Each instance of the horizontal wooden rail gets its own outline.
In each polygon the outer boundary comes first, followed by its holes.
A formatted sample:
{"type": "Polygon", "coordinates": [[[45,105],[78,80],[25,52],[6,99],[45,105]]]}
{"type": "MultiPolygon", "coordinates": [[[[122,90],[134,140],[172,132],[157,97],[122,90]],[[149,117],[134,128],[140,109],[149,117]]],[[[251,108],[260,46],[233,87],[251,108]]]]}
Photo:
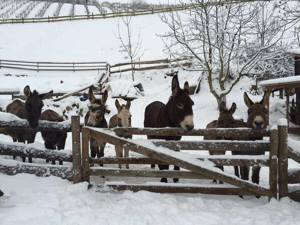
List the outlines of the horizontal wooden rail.
{"type": "Polygon", "coordinates": [[[271,144],[267,141],[259,141],[261,140],[253,141],[238,141],[216,140],[212,140],[214,141],[209,140],[210,141],[206,140],[202,141],[153,141],[153,145],[160,146],[179,151],[182,150],[209,150],[214,153],[221,153],[225,151],[240,152],[250,152],[253,154],[264,154],[265,151],[269,151],[270,145],[271,144]]]}
{"type": "Polygon", "coordinates": [[[85,71],[102,70],[106,70],[107,68],[107,63],[105,62],[49,62],[43,61],[39,62],[35,61],[27,61],[7,60],[0,60],[0,68],[14,69],[18,69],[36,71],[85,71]]]}
{"type": "Polygon", "coordinates": [[[165,185],[161,184],[162,183],[156,185],[153,183],[148,185],[146,184],[137,184],[107,183],[106,186],[119,191],[129,190],[135,192],[144,190],[145,191],[155,192],[160,193],[199,193],[203,194],[226,195],[253,195],[253,193],[247,190],[242,188],[238,188],[226,185],[208,185],[204,186],[198,185],[178,184],[180,185],[173,184],[169,184],[165,185]]]}
{"type": "MultiPolygon", "coordinates": [[[[209,160],[215,163],[215,164],[227,166],[241,166],[245,165],[252,166],[261,166],[263,165],[268,166],[269,164],[269,160],[267,156],[246,156],[244,155],[239,158],[239,155],[231,156],[232,155],[221,156],[223,155],[205,156],[198,156],[197,154],[197,159],[202,160],[209,160]]],[[[96,159],[90,158],[89,162],[92,164],[165,164],[160,161],[145,157],[131,157],[127,158],[109,157],[102,157],[104,158],[100,158],[96,159]]]]}
{"type": "Polygon", "coordinates": [[[201,129],[195,129],[190,131],[186,131],[180,128],[115,128],[110,130],[114,131],[118,135],[122,136],[133,135],[138,135],[161,136],[206,136],[204,135],[215,136],[239,140],[245,140],[254,139],[258,137],[266,136],[270,136],[270,130],[255,130],[248,128],[239,128],[233,129],[233,128],[201,129]]]}
{"type": "Polygon", "coordinates": [[[55,150],[43,149],[39,149],[29,145],[18,143],[0,143],[0,155],[6,155],[24,157],[40,158],[43,159],[54,160],[61,161],[72,162],[72,155],[68,153],[60,151],[55,150]]]}
{"type": "Polygon", "coordinates": [[[72,180],[73,175],[72,172],[72,168],[68,166],[64,166],[46,165],[31,163],[2,163],[2,161],[0,161],[0,173],[3,173],[9,175],[15,175],[21,173],[25,173],[34,174],[37,176],[41,176],[43,177],[52,175],[55,176],[60,177],[64,179],[72,180]]]}

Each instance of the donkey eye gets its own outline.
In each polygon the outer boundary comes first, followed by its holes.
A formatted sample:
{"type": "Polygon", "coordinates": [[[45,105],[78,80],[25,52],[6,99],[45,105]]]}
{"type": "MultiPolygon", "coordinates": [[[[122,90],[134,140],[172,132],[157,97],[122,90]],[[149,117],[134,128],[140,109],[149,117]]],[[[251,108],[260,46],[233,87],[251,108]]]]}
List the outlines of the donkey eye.
{"type": "Polygon", "coordinates": [[[183,109],[184,107],[185,106],[181,103],[179,103],[175,105],[180,109],[183,109]]]}

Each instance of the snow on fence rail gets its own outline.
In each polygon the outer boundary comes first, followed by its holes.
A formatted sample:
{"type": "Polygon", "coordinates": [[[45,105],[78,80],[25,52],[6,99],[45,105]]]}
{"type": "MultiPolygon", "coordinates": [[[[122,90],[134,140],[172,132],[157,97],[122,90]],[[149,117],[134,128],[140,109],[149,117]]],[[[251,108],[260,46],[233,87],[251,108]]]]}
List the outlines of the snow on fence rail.
{"type": "MultiPolygon", "coordinates": [[[[90,176],[113,176],[124,177],[125,181],[129,177],[175,177],[187,179],[217,179],[229,184],[215,187],[183,184],[135,184],[111,183],[107,185],[118,190],[145,190],[157,192],[179,192],[240,195],[262,195],[277,198],[288,196],[288,182],[295,178],[295,174],[288,176],[287,163],[288,152],[287,139],[287,127],[283,125],[279,126],[277,130],[265,130],[259,131],[245,128],[235,129],[200,129],[187,132],[177,128],[129,128],[99,129],[88,127],[81,128],[79,116],[73,116],[71,124],[61,123],[41,122],[36,130],[55,130],[72,131],[72,153],[40,149],[30,145],[9,143],[0,143],[0,155],[11,155],[69,162],[71,165],[60,166],[40,164],[14,163],[5,159],[0,159],[0,172],[11,174],[26,172],[43,176],[52,175],[70,179],[75,183],[90,180],[90,176]],[[269,168],[269,186],[265,187],[239,178],[231,174],[223,172],[214,167],[215,164],[229,166],[265,166],[269,168]],[[109,143],[118,146],[122,146],[125,151],[133,151],[143,155],[138,157],[119,158],[115,157],[105,157],[98,159],[89,158],[89,142],[91,138],[109,143]],[[208,134],[237,141],[222,140],[184,141],[137,140],[126,139],[121,136],[129,135],[181,136],[203,136],[208,134]],[[154,164],[174,164],[186,170],[184,171],[162,171],[142,169],[120,169],[105,167],[93,167],[94,164],[154,164]],[[187,154],[184,150],[211,151],[238,151],[255,150],[256,154],[262,153],[262,155],[216,155],[212,156],[187,154]],[[251,141],[259,137],[268,137],[263,140],[251,141]],[[269,151],[269,155],[264,155],[265,151],[269,151]]],[[[26,121],[0,113],[0,131],[5,133],[5,129],[30,129],[26,121]]]]}
{"type": "Polygon", "coordinates": [[[109,68],[110,74],[126,72],[131,71],[141,71],[159,69],[164,69],[176,67],[190,67],[192,63],[191,62],[191,58],[180,58],[178,59],[164,59],[154,60],[142,61],[138,61],[131,63],[130,62],[124,63],[120,63],[112,65],[111,64],[109,68]]]}

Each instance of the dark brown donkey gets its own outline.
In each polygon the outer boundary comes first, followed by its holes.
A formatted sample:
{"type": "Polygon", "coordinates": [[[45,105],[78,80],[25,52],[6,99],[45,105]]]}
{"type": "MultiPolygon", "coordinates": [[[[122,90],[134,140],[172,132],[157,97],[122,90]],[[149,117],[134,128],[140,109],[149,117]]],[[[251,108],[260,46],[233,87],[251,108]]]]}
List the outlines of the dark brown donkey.
{"type": "MultiPolygon", "coordinates": [[[[264,95],[261,101],[259,102],[253,102],[249,97],[245,91],[244,96],[244,101],[248,108],[248,117],[246,125],[247,127],[258,130],[267,128],[268,108],[268,98],[266,92],[264,95]]],[[[249,166],[240,166],[240,171],[238,171],[238,167],[235,167],[235,172],[236,176],[241,176],[241,178],[245,180],[249,180],[249,166]]],[[[259,184],[259,178],[260,166],[253,166],[252,169],[252,182],[259,184]]],[[[243,155],[257,155],[264,154],[264,153],[252,151],[248,151],[250,152],[235,152],[232,154],[243,155]]],[[[254,139],[257,140],[264,138],[262,137],[258,137],[254,139]]]]}
{"type": "MultiPolygon", "coordinates": [[[[206,128],[231,128],[244,127],[247,125],[241,120],[235,120],[233,116],[233,115],[236,110],[236,104],[232,102],[232,106],[228,110],[226,107],[226,103],[222,101],[219,107],[219,115],[218,120],[215,120],[207,124],[206,128]]],[[[204,138],[206,140],[217,140],[224,139],[223,137],[219,137],[211,134],[207,135],[205,135],[204,138]]],[[[209,150],[210,155],[225,155],[225,151],[221,151],[217,153],[210,151],[209,150]]],[[[224,171],[224,167],[221,165],[216,165],[216,167],[222,169],[220,170],[224,171]]],[[[216,182],[216,180],[213,181],[216,182]]],[[[222,183],[222,181],[219,182],[222,183]]]]}
{"type": "MultiPolygon", "coordinates": [[[[103,94],[102,99],[96,99],[96,98],[93,93],[92,88],[90,88],[89,91],[89,99],[90,103],[89,110],[85,116],[84,121],[85,121],[85,125],[95,127],[102,128],[106,128],[108,127],[107,122],[105,118],[105,114],[110,112],[107,108],[105,104],[107,100],[108,94],[106,89],[103,94]]],[[[91,153],[91,157],[94,158],[100,158],[104,156],[104,150],[106,143],[97,141],[95,139],[91,139],[90,143],[91,153]]]]}
{"type": "MultiPolygon", "coordinates": [[[[39,94],[35,89],[32,93],[29,86],[24,87],[24,94],[26,98],[25,103],[19,99],[15,100],[6,107],[6,112],[11,113],[23,119],[27,119],[31,128],[36,128],[41,115],[41,111],[43,106],[43,99],[50,97],[53,93],[53,91],[47,92],[49,93],[39,94]]],[[[35,138],[36,132],[35,130],[8,130],[6,133],[12,137],[14,142],[21,142],[25,143],[27,140],[27,143],[33,143],[35,138]]],[[[29,162],[32,162],[32,158],[29,158],[29,162]]],[[[25,162],[25,157],[23,157],[23,161],[25,162]]]]}
{"type": "MultiPolygon", "coordinates": [[[[59,150],[64,149],[67,136],[67,132],[61,131],[43,131],[41,132],[45,147],[48,149],[50,149],[55,150],[55,149],[59,150]]],[[[49,110],[45,110],[41,115],[41,120],[45,120],[55,122],[62,122],[64,121],[63,117],[59,115],[59,114],[52,110],[48,109],[49,110]]],[[[59,161],[59,164],[61,165],[64,163],[61,161],[59,161]]],[[[55,164],[55,160],[52,160],[52,164],[55,164]]]]}
{"type": "MultiPolygon", "coordinates": [[[[191,130],[194,128],[193,117],[193,111],[192,107],[194,103],[189,95],[189,86],[188,82],[185,82],[184,89],[180,88],[177,75],[175,75],[172,80],[172,94],[167,104],[157,101],[151,103],[146,107],[145,112],[144,123],[144,127],[152,127],[156,128],[169,127],[180,127],[186,130],[191,130]]],[[[176,140],[180,140],[182,136],[168,136],[164,137],[158,136],[148,136],[148,139],[155,139],[176,140]]],[[[159,165],[159,169],[164,170],[169,169],[169,165],[159,165]]],[[[161,182],[167,182],[167,178],[161,178],[161,182]]],[[[178,178],[173,178],[174,182],[178,182],[178,178]]],[[[179,167],[175,166],[174,167],[175,170],[179,170],[179,167]]]]}

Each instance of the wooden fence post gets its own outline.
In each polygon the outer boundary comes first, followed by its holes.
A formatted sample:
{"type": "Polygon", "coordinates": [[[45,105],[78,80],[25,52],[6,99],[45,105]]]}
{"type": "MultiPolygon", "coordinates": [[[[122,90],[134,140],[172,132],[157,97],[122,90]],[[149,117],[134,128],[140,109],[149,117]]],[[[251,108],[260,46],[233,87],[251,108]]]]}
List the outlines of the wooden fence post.
{"type": "Polygon", "coordinates": [[[278,189],[277,187],[278,183],[278,140],[278,133],[277,129],[273,129],[272,131],[271,129],[270,142],[271,146],[270,147],[270,153],[269,157],[270,161],[269,174],[269,181],[271,193],[270,199],[272,197],[276,199],[277,199],[278,189]]]}
{"type": "Polygon", "coordinates": [[[279,199],[288,196],[288,145],[287,141],[288,133],[287,121],[285,119],[281,119],[278,126],[278,135],[279,139],[278,150],[278,175],[279,199]]]}
{"type": "Polygon", "coordinates": [[[82,131],[82,181],[86,181],[89,182],[90,175],[89,158],[89,145],[90,133],[88,129],[87,128],[83,128],[82,131]]]}
{"type": "Polygon", "coordinates": [[[82,173],[81,164],[81,148],[80,129],[80,117],[78,116],[72,116],[71,120],[72,134],[72,147],[73,167],[73,183],[76,183],[81,182],[82,176],[81,171],[82,173]]]}

